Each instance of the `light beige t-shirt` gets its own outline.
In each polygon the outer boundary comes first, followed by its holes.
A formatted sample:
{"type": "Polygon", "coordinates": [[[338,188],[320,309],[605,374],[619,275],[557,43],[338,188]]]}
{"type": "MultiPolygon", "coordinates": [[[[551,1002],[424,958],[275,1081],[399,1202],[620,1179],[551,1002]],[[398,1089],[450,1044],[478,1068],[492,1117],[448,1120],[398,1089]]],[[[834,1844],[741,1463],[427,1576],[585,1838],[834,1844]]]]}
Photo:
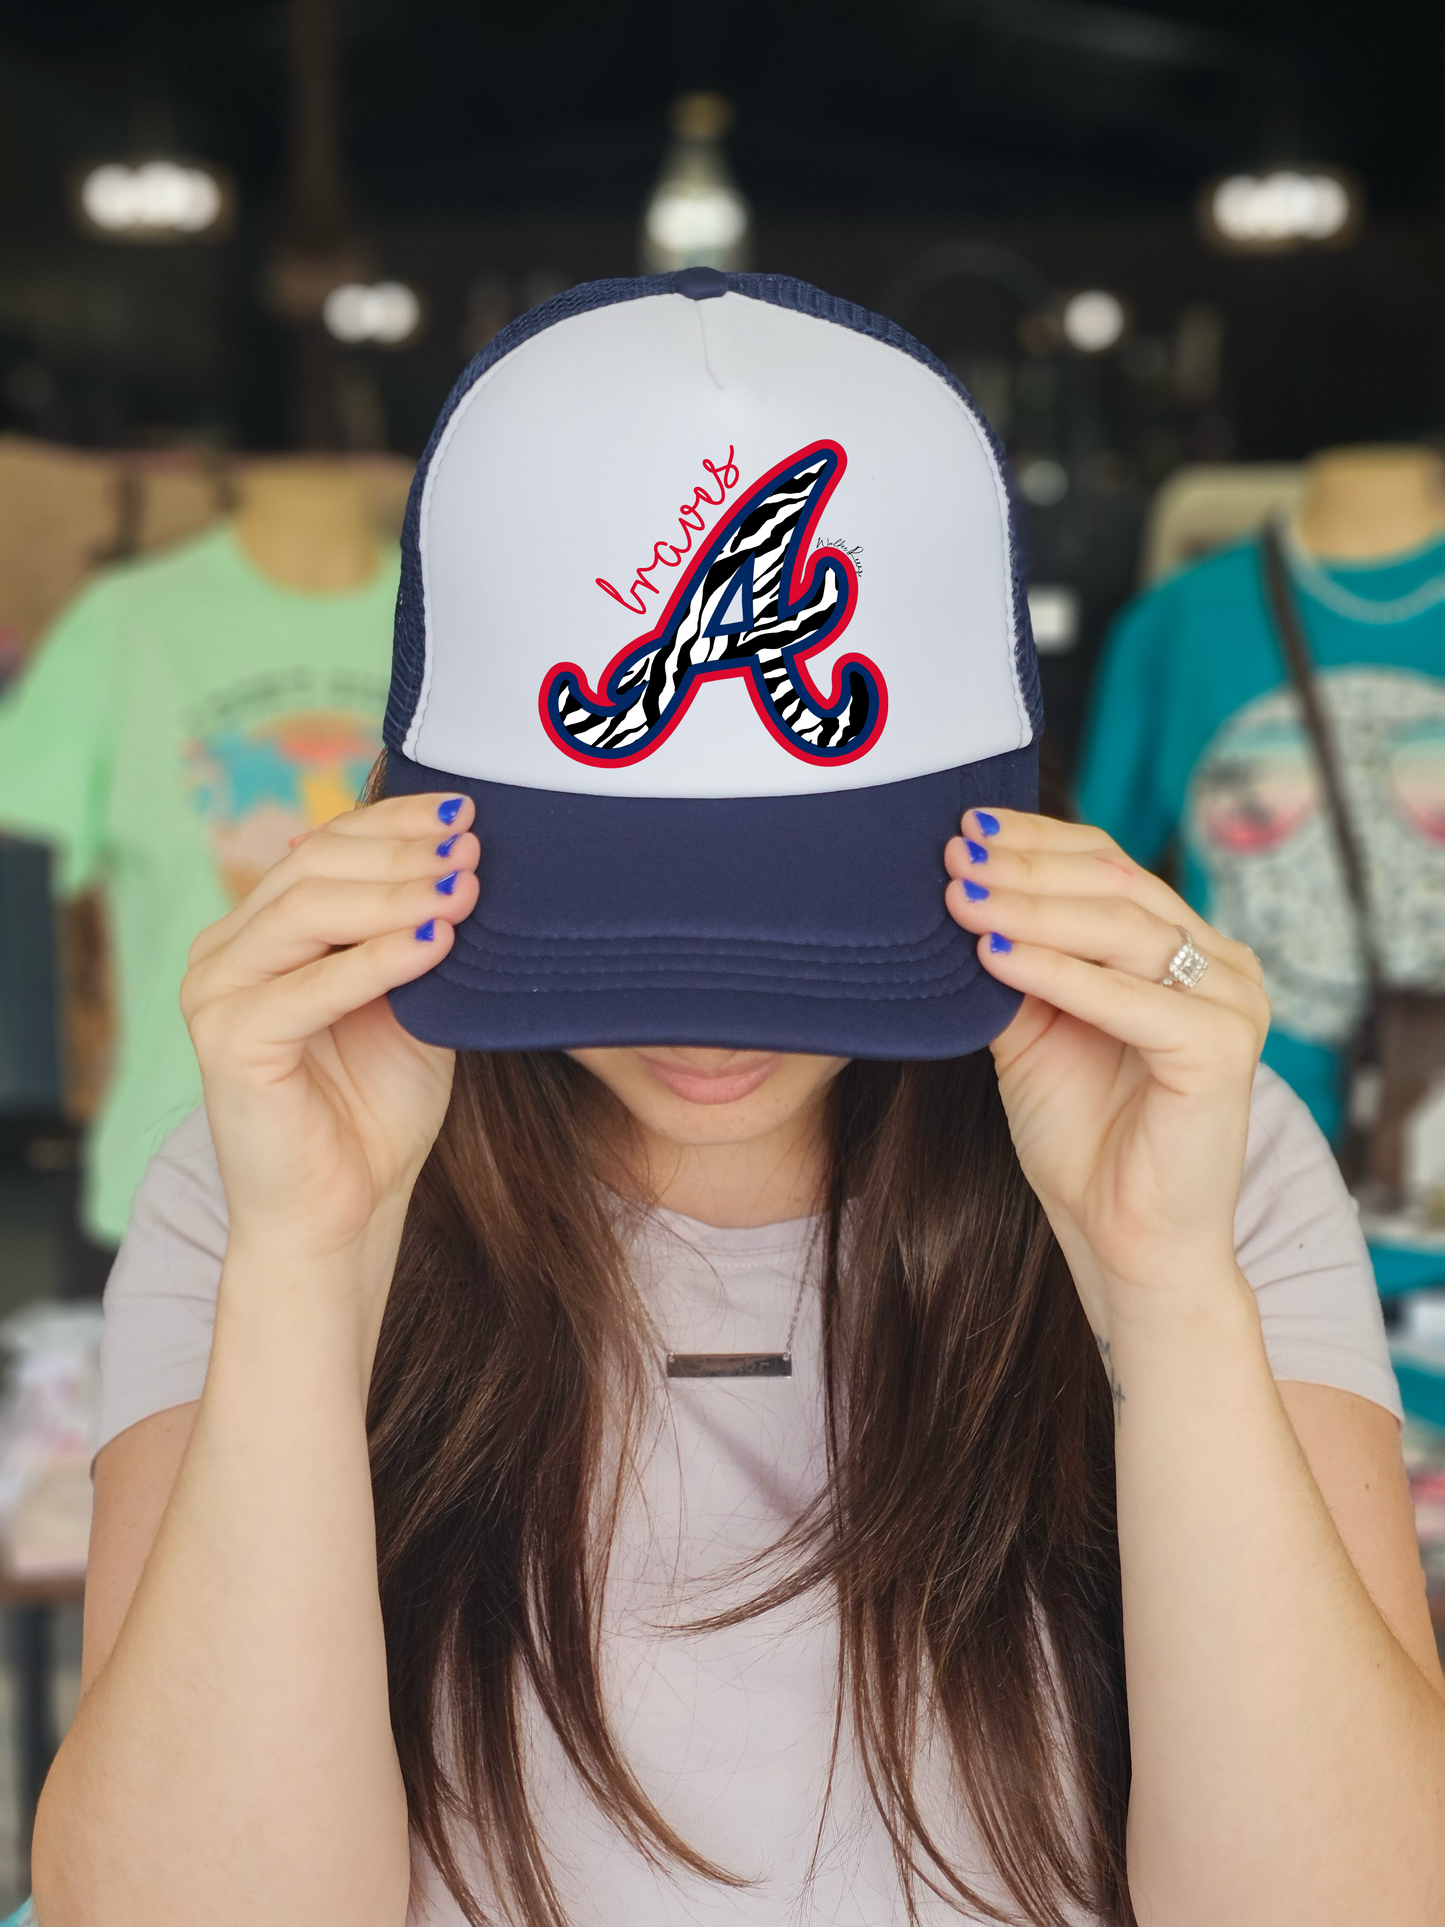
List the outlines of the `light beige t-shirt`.
{"type": "MultiPolygon", "coordinates": [[[[888,1844],[845,1731],[821,1839],[817,1830],[828,1773],[837,1681],[836,1624],[813,1598],[715,1633],[668,1633],[662,1628],[736,1597],[728,1569],[771,1545],[816,1494],[824,1474],[820,1325],[808,1267],[815,1220],[725,1231],[659,1211],[639,1236],[635,1273],[663,1344],[676,1351],[780,1351],[803,1279],[790,1379],[659,1380],[662,1388],[615,1545],[604,1615],[603,1674],[614,1729],[643,1786],[685,1839],[756,1884],[737,1890],[655,1872],[591,1806],[540,1714],[530,1719],[533,1798],[569,1919],[576,1927],[902,1927],[907,1916],[888,1844]]],[[[1255,1289],[1274,1375],[1342,1387],[1401,1414],[1374,1283],[1352,1203],[1310,1114],[1280,1079],[1259,1071],[1235,1241],[1241,1267],[1255,1289]]],[[[203,1112],[178,1128],[148,1169],[106,1297],[99,1446],[148,1414],[201,1396],[226,1233],[226,1204],[203,1112]]],[[[949,1790],[945,1761],[927,1759],[919,1778],[923,1808],[984,1892],[1001,1898],[949,1790]]],[[[461,1913],[425,1867],[409,1927],[462,1927],[461,1913]]],[[[918,1905],[924,1927],[961,1919],[925,1892],[918,1905]]]]}

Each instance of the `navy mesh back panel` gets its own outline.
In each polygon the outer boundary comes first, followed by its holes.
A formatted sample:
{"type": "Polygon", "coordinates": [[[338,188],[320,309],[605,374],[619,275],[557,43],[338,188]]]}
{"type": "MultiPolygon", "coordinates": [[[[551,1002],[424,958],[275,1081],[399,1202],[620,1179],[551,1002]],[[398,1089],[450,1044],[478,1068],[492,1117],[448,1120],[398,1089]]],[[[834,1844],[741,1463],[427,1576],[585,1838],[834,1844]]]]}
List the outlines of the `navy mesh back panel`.
{"type": "MultiPolygon", "coordinates": [[[[419,702],[425,671],[425,626],[419,544],[420,504],[430,463],[454,410],[477,381],[504,356],[553,325],[604,306],[670,292],[700,300],[732,292],[848,328],[903,352],[929,369],[963,402],[1007,476],[1002,447],[972,398],[942,362],[897,323],[789,276],[763,273],[727,273],[694,267],[675,273],[585,282],[528,311],[506,326],[470,362],[450,392],[415,473],[403,527],[391,686],[384,727],[386,745],[400,750],[419,702]]],[[[1018,678],[1036,739],[1042,731],[1043,709],[1037,661],[1028,610],[1021,527],[1011,490],[1008,512],[1018,678]]]]}

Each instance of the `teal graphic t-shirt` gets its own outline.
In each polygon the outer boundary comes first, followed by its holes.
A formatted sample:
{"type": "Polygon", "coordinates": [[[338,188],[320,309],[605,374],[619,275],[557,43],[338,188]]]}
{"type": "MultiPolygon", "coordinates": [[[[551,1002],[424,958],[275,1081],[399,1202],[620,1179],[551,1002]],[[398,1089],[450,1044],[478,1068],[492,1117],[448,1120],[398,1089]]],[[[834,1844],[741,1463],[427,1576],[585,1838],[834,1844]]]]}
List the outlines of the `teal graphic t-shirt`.
{"type": "Polygon", "coordinates": [[[99,1240],[116,1242],[124,1230],[132,1194],[154,1149],[200,1098],[199,1074],[177,1001],[190,943],[202,928],[226,913],[287,850],[289,839],[352,807],[379,748],[399,566],[395,547],[383,549],[373,578],[355,591],[311,595],[280,585],[252,565],[226,526],[158,555],[116,568],[85,589],[57,623],[0,704],[0,828],[54,844],[61,889],[105,885],[119,1022],[117,1055],[107,1095],[87,1145],[85,1205],[88,1227],[99,1240]]]}
{"type": "MultiPolygon", "coordinates": [[[[1258,544],[1252,541],[1225,550],[1155,586],[1123,613],[1108,640],[1094,691],[1078,786],[1079,813],[1108,831],[1135,859],[1153,866],[1174,841],[1184,897],[1214,925],[1249,944],[1261,958],[1274,1015],[1264,1059],[1294,1086],[1329,1136],[1339,1136],[1345,1050],[1361,1010],[1364,986],[1355,930],[1311,749],[1264,599],[1258,544]]],[[[1445,538],[1380,562],[1324,565],[1290,542],[1288,558],[1326,710],[1333,726],[1352,815],[1362,834],[1379,950],[1392,983],[1445,990],[1445,538]]],[[[1386,1291],[1445,1280],[1445,1254],[1376,1248],[1377,1274],[1386,1291]]]]}

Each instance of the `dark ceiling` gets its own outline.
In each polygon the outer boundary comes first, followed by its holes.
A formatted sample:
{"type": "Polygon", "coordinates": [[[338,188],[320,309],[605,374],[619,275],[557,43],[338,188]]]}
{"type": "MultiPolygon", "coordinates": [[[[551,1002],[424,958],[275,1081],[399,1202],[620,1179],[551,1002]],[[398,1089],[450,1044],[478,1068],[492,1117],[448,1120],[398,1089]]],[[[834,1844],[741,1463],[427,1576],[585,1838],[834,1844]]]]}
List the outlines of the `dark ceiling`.
{"type": "MultiPolygon", "coordinates": [[[[1445,8],[1402,0],[1169,0],[1143,7],[1074,0],[834,0],[833,4],[533,0],[502,7],[438,0],[340,0],[347,144],[360,207],[368,215],[633,212],[658,162],[667,100],[683,88],[709,85],[730,94],[739,112],[731,150],[743,185],[763,215],[1110,215],[1186,209],[1206,175],[1278,159],[1325,160],[1357,169],[1376,209],[1418,212],[1445,204],[1445,8]]],[[[14,212],[53,208],[75,154],[174,144],[233,166],[252,212],[275,204],[285,146],[284,8],[251,0],[50,0],[0,3],[0,194],[14,212]]]]}

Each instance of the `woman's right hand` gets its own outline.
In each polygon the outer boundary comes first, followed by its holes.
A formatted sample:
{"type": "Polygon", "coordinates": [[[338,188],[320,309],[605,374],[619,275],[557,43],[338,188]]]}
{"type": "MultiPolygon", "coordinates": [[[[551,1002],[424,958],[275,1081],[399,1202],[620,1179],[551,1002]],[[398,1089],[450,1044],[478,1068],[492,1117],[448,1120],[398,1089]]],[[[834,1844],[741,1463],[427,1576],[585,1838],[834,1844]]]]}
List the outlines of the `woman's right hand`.
{"type": "MultiPolygon", "coordinates": [[[[448,1108],[454,1055],[411,1038],[392,1014],[385,993],[426,973],[449,952],[458,923],[477,903],[479,849],[470,798],[433,794],[392,798],[348,813],[305,837],[231,913],[203,932],[193,945],[180,999],[202,1073],[208,1115],[227,1194],[233,1247],[295,1260],[326,1260],[366,1249],[379,1226],[383,1245],[394,1251],[410,1191],[448,1108]]],[[[378,1252],[389,1283],[390,1256],[378,1252]]]]}

